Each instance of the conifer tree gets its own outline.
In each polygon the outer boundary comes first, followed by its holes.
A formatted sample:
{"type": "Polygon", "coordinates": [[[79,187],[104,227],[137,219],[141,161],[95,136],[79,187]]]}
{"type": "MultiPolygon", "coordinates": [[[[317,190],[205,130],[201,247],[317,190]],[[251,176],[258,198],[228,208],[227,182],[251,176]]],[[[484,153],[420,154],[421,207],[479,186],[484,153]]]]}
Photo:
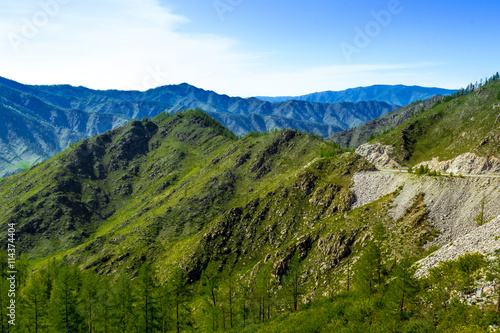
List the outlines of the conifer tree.
{"type": "Polygon", "coordinates": [[[113,332],[111,324],[112,323],[113,307],[112,287],[109,278],[105,277],[100,283],[100,287],[98,291],[97,296],[98,301],[96,305],[96,327],[99,328],[98,332],[106,333],[113,332]]]}
{"type": "Polygon", "coordinates": [[[405,255],[396,266],[392,274],[393,278],[390,285],[390,297],[389,304],[396,308],[399,314],[400,320],[402,320],[406,318],[405,314],[410,311],[410,305],[414,304],[415,299],[419,291],[419,285],[418,281],[415,277],[416,268],[413,264],[414,261],[407,255],[405,255]]]}
{"type": "Polygon", "coordinates": [[[157,301],[157,285],[155,273],[149,264],[144,264],[139,271],[138,277],[135,281],[136,301],[137,299],[138,308],[137,319],[140,331],[146,333],[153,332],[157,327],[158,306],[157,301]]]}
{"type": "Polygon", "coordinates": [[[178,333],[182,330],[184,326],[190,325],[189,315],[190,317],[189,309],[185,306],[190,294],[190,289],[187,283],[187,280],[183,272],[180,268],[175,268],[168,282],[168,287],[172,296],[173,305],[174,311],[175,331],[178,333]]]}
{"type": "Polygon", "coordinates": [[[205,300],[206,306],[208,310],[208,315],[211,319],[211,326],[214,331],[218,329],[219,315],[219,306],[218,302],[219,300],[217,279],[213,277],[210,273],[205,272],[202,276],[201,282],[202,286],[202,294],[205,295],[205,300]]]}
{"type": "Polygon", "coordinates": [[[20,326],[22,327],[22,331],[29,332],[44,332],[48,331],[47,324],[48,307],[49,299],[47,296],[46,287],[44,284],[40,273],[34,273],[28,281],[22,291],[21,296],[22,304],[20,317],[21,321],[20,326]]]}
{"type": "Polygon", "coordinates": [[[173,302],[173,298],[171,294],[167,284],[165,283],[158,287],[158,332],[165,333],[171,331],[173,327],[173,321],[171,313],[173,302]]]}
{"type": "Polygon", "coordinates": [[[80,294],[80,312],[84,321],[84,325],[89,333],[95,332],[97,328],[96,322],[97,320],[97,313],[98,303],[103,302],[99,297],[103,295],[100,292],[100,287],[101,283],[99,278],[95,272],[91,271],[92,272],[86,272],[80,294]]]}
{"type": "Polygon", "coordinates": [[[53,332],[68,332],[77,331],[81,321],[77,311],[78,304],[79,282],[79,270],[75,267],[63,266],[58,273],[52,289],[50,301],[50,313],[53,332]]]}
{"type": "Polygon", "coordinates": [[[298,305],[300,296],[302,296],[304,292],[303,290],[301,274],[299,258],[298,253],[295,253],[290,263],[289,269],[287,273],[283,278],[283,289],[286,296],[288,298],[291,300],[291,308],[295,313],[298,309],[298,305]]]}
{"type": "Polygon", "coordinates": [[[385,254],[382,247],[382,243],[385,238],[385,230],[382,224],[378,223],[374,229],[372,237],[355,265],[355,280],[358,290],[371,296],[372,295],[378,292],[382,292],[384,288],[385,280],[387,273],[385,266],[385,254]]]}
{"type": "Polygon", "coordinates": [[[111,320],[112,326],[117,328],[117,332],[125,333],[129,331],[133,324],[132,322],[134,317],[133,308],[134,299],[131,280],[126,274],[121,274],[115,283],[112,288],[112,299],[111,301],[113,310],[112,321],[111,320]]]}

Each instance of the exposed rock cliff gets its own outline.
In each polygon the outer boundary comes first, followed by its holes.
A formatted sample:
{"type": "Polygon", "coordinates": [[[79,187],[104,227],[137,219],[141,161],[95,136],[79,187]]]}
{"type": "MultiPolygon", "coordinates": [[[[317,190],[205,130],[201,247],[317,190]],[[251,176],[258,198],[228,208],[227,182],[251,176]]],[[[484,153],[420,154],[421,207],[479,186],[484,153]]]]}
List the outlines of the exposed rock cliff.
{"type": "Polygon", "coordinates": [[[453,159],[445,161],[439,161],[438,157],[432,159],[432,160],[423,162],[416,165],[415,169],[423,165],[427,165],[432,170],[438,171],[442,173],[448,173],[468,175],[498,174],[500,174],[500,159],[494,156],[484,157],[469,152],[458,156],[453,159]]]}
{"type": "Polygon", "coordinates": [[[379,142],[374,144],[365,144],[356,149],[356,153],[362,156],[377,167],[379,168],[396,169],[401,168],[400,164],[389,157],[389,156],[393,149],[393,147],[388,145],[381,145],[379,142]]]}
{"type": "Polygon", "coordinates": [[[376,172],[357,173],[353,178],[354,185],[351,189],[356,197],[355,207],[359,207],[374,201],[383,196],[393,192],[401,187],[400,193],[394,200],[390,215],[396,220],[403,216],[407,208],[411,206],[413,199],[420,193],[425,193],[424,202],[429,212],[429,222],[440,231],[438,237],[429,244],[444,245],[464,235],[477,228],[477,224],[474,220],[480,212],[481,200],[485,200],[484,210],[485,218],[489,219],[500,214],[500,207],[496,203],[500,201],[500,178],[484,178],[468,177],[464,178],[452,177],[441,177],[417,176],[412,174],[376,172]]]}
{"type": "Polygon", "coordinates": [[[477,228],[471,232],[463,236],[459,237],[450,243],[433,253],[429,256],[419,261],[420,268],[416,271],[416,276],[422,276],[426,275],[429,269],[437,265],[442,261],[456,260],[460,256],[466,253],[470,253],[479,252],[486,255],[491,253],[500,248],[500,215],[490,222],[477,228]]]}

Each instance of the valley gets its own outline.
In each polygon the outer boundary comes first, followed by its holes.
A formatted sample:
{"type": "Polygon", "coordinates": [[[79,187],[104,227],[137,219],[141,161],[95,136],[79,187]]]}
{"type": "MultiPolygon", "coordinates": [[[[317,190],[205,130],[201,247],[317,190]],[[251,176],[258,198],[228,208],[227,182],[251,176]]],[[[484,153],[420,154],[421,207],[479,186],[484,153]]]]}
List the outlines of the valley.
{"type": "MultiPolygon", "coordinates": [[[[115,327],[109,331],[220,331],[263,332],[344,330],[349,331],[411,331],[416,326],[428,331],[462,327],[485,332],[496,319],[495,280],[485,280],[495,272],[499,207],[498,134],[496,102],[500,86],[496,75],[479,90],[435,101],[415,112],[399,109],[407,120],[395,123],[354,150],[301,130],[279,129],[237,135],[222,123],[201,110],[166,112],[132,121],[72,144],[54,157],[0,180],[0,229],[6,234],[10,225],[16,225],[16,249],[19,253],[19,312],[23,319],[17,331],[28,331],[36,327],[46,331],[90,331],[90,327],[115,327]],[[471,292],[491,288],[479,307],[471,304],[471,292]],[[64,289],[74,296],[65,297],[64,289]],[[70,313],[59,311],[67,306],[70,313]],[[423,274],[418,262],[426,268],[423,274]]],[[[0,239],[0,243],[5,249],[8,239],[0,239]]]]}

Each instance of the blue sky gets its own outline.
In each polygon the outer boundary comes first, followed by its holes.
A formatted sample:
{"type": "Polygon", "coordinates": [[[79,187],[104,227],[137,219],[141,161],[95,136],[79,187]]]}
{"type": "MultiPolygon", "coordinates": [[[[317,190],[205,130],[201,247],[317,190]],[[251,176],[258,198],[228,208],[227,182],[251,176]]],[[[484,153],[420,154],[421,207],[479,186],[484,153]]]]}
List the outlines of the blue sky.
{"type": "Polygon", "coordinates": [[[25,83],[82,85],[99,89],[147,89],[161,85],[186,82],[202,88],[235,96],[276,95],[297,95],[326,90],[338,90],[375,84],[401,84],[458,88],[500,70],[499,58],[500,52],[498,18],[500,7],[499,1],[381,0],[318,1],[228,0],[27,0],[17,2],[0,0],[0,75],[25,83]]]}

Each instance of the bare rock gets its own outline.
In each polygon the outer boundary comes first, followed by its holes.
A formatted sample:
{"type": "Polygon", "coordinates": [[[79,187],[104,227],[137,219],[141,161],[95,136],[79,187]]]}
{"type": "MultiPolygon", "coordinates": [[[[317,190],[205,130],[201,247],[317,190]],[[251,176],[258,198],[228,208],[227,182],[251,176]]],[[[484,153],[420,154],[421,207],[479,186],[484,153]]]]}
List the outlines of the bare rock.
{"type": "Polygon", "coordinates": [[[432,159],[432,160],[423,162],[418,164],[414,167],[415,169],[423,165],[427,165],[430,170],[437,171],[444,173],[448,173],[468,175],[498,174],[500,174],[500,159],[494,156],[484,157],[483,157],[470,152],[460,155],[453,159],[445,161],[439,161],[438,157],[432,159]]]}
{"type": "Polygon", "coordinates": [[[379,142],[374,144],[364,144],[359,147],[356,151],[357,154],[363,157],[373,164],[378,168],[395,169],[401,168],[400,164],[394,160],[390,158],[389,154],[393,151],[394,147],[387,145],[381,145],[379,142]]]}

